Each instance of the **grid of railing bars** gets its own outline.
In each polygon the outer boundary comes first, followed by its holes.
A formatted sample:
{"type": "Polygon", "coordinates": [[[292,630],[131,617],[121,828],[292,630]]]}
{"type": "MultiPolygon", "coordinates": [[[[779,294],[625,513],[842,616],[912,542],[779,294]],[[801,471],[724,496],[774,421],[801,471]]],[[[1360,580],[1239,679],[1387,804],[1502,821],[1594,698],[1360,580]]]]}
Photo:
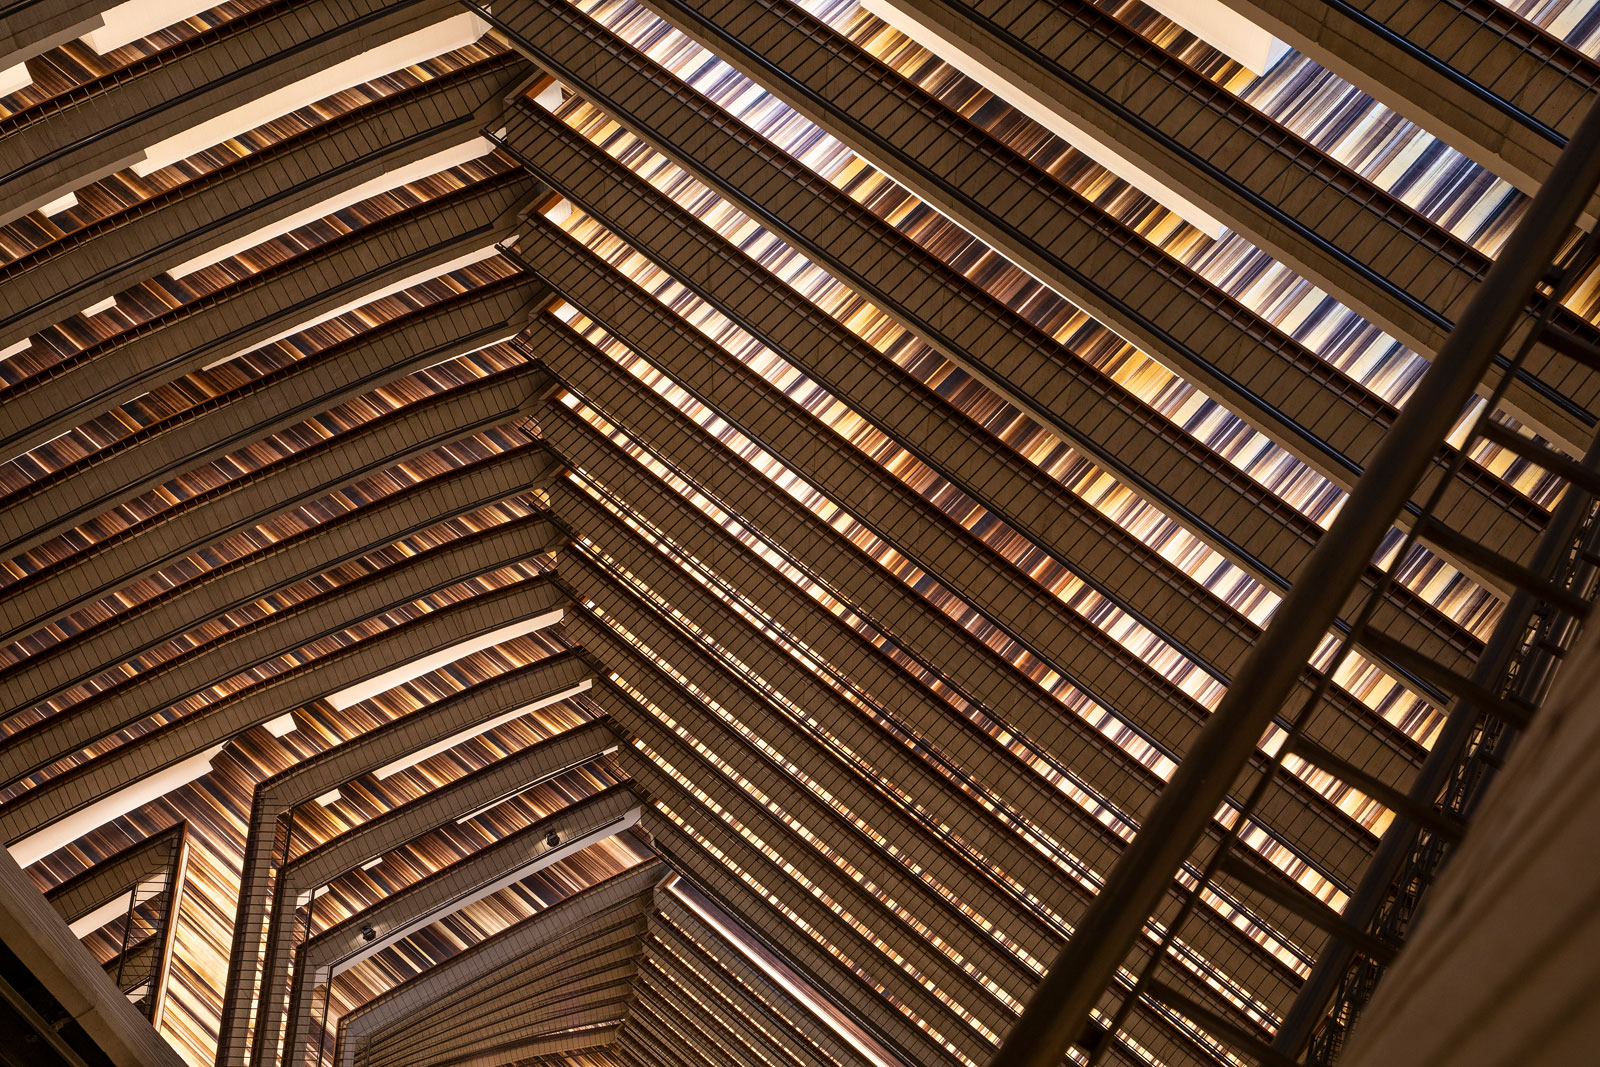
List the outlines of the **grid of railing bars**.
{"type": "MultiPolygon", "coordinates": [[[[1419,826],[1400,835],[1410,842],[1398,874],[1394,876],[1371,923],[1369,931],[1381,941],[1398,944],[1417,917],[1425,893],[1453,851],[1454,841],[1419,826]]],[[[1503,698],[1537,708],[1549,690],[1560,661],[1576,636],[1578,626],[1572,617],[1541,602],[1526,623],[1516,653],[1504,674],[1503,698]]],[[[1465,747],[1437,804],[1440,812],[1465,820],[1471,817],[1518,731],[1515,726],[1490,715],[1478,715],[1472,723],[1465,747]]],[[[1327,1067],[1335,1062],[1359,1014],[1372,999],[1384,970],[1382,964],[1360,955],[1345,970],[1307,1049],[1306,1064],[1327,1067]]],[[[1581,528],[1572,539],[1555,580],[1559,586],[1592,600],[1600,568],[1600,505],[1586,498],[1581,528]]],[[[1311,1019],[1321,1003],[1307,1003],[1304,1015],[1311,1019]]],[[[1462,718],[1475,718],[1469,711],[1462,718]]]]}
{"type": "Polygon", "coordinates": [[[130,893],[119,953],[115,961],[113,977],[116,985],[138,1005],[142,1013],[153,1022],[160,1007],[162,979],[181,889],[184,835],[180,833],[172,837],[160,881],[154,885],[136,885],[130,893]]]}
{"type": "MultiPolygon", "coordinates": [[[[1553,659],[1588,612],[1593,504],[1600,494],[1600,437],[1582,461],[1574,461],[1494,422],[1492,415],[1511,378],[1541,332],[1528,334],[1498,379],[1473,434],[1484,436],[1569,479],[1568,490],[1527,563],[1506,559],[1491,548],[1468,541],[1431,518],[1434,504],[1465,458],[1459,450],[1394,558],[1400,559],[1419,536],[1450,539],[1456,553],[1517,588],[1472,678],[1442,669],[1397,641],[1367,627],[1382,587],[1364,597],[1317,692],[1306,698],[1280,750],[1320,767],[1391,808],[1397,818],[1388,833],[1403,841],[1421,837],[1403,876],[1414,881],[1396,891],[1414,896],[1408,905],[1387,893],[1379,899],[1358,890],[1343,914],[1268,877],[1239,857],[1232,847],[1250,824],[1250,814],[1284,764],[1276,758],[1258,775],[1230,833],[1216,847],[1156,950],[1134,969],[1137,974],[1103,1032],[1113,1032],[1141,996],[1191,1020],[1262,1064],[1287,1067],[1297,1061],[1309,1021],[1321,1017],[1326,989],[1311,980],[1271,1046],[1158,976],[1173,942],[1202,894],[1222,875],[1326,930],[1328,942],[1318,959],[1343,946],[1334,959],[1361,959],[1338,1004],[1334,1024],[1321,1029],[1313,1063],[1332,1063],[1345,1032],[1396,950],[1419,893],[1461,836],[1482,783],[1454,774],[1442,797],[1425,771],[1409,792],[1374,777],[1300,734],[1299,727],[1328,690],[1338,662],[1360,643],[1458,697],[1435,749],[1443,766],[1480,769],[1532,715],[1554,669],[1553,659]],[[1538,657],[1512,658],[1524,649],[1538,657]],[[1581,524],[1585,543],[1574,540],[1581,524]]],[[[1592,233],[1546,276],[1543,326],[1574,283],[1600,256],[1600,233],[1592,233]]],[[[1366,874],[1388,888],[1395,876],[1379,853],[1366,874]]],[[[1109,1044],[1091,1030],[1084,1040],[1092,1067],[1109,1044]]]]}

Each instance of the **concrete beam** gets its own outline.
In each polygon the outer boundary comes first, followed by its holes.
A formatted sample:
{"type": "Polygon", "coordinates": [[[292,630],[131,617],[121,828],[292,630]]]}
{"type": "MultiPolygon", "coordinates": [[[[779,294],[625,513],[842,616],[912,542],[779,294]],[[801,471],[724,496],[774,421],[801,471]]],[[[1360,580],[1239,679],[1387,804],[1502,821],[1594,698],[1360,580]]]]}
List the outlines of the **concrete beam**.
{"type": "Polygon", "coordinates": [[[210,773],[212,761],[224,746],[217,744],[160,766],[150,773],[140,775],[125,783],[120,780],[102,782],[90,800],[78,795],[62,804],[61,795],[27,794],[31,801],[43,800],[48,814],[22,817],[6,845],[8,853],[20,864],[29,865],[79,839],[88,833],[210,773]]]}
{"type": "MultiPolygon", "coordinates": [[[[9,6],[5,13],[0,15],[0,69],[9,70],[23,65],[27,61],[103,25],[102,11],[106,0],[63,0],[55,3],[28,3],[9,6]]],[[[26,84],[32,81],[24,66],[21,76],[26,84]]]]}
{"type": "Polygon", "coordinates": [[[1100,166],[1213,239],[1221,238],[1225,224],[1193,198],[1193,194],[1130,157],[1125,149],[1090,131],[1073,110],[1058,103],[1038,82],[1030,82],[1005,64],[999,63],[978,34],[956,35],[928,12],[911,6],[910,0],[864,0],[862,7],[962,74],[971,79],[1029,119],[1059,137],[1100,166]]]}
{"type": "MultiPolygon", "coordinates": [[[[881,15],[898,28],[919,29],[972,55],[1016,85],[1027,86],[1037,106],[1024,109],[1033,118],[1038,108],[1071,115],[1094,139],[1114,145],[1153,175],[1182,187],[1250,241],[1425,357],[1432,358],[1487,272],[1489,258],[1242,102],[1091,5],[1071,3],[1013,33],[988,18],[976,2],[945,5],[922,0],[876,0],[881,15]]],[[[1523,368],[1561,386],[1557,390],[1519,379],[1513,383],[1506,403],[1581,453],[1600,405],[1600,382],[1571,382],[1571,363],[1542,348],[1523,368]]],[[[1531,306],[1505,348],[1510,352],[1537,323],[1539,308],[1531,306]]],[[[1576,315],[1561,324],[1588,328],[1576,315]]]]}

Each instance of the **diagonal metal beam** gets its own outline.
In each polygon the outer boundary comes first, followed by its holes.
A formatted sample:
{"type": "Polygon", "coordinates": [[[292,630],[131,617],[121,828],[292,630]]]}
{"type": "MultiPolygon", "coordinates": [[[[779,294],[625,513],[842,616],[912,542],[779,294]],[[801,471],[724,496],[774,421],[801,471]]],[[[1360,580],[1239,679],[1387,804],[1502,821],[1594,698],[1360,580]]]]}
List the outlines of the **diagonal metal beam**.
{"type": "Polygon", "coordinates": [[[1487,282],[1418,386],[1394,430],[1386,437],[1379,462],[1341,511],[1314,555],[1316,581],[1298,582],[1276,612],[1275,620],[1160,796],[1140,832],[1108,878],[1079,933],[1056,958],[993,1062],[998,1067],[1054,1067],[1077,1039],[1170,876],[1192,853],[1202,826],[1247,759],[1272,707],[1289,686],[1288,673],[1309,655],[1353,589],[1360,567],[1372,556],[1410,492],[1433,464],[1433,443],[1444,440],[1477,382],[1483,377],[1526,298],[1547,277],[1550,263],[1600,181],[1600,108],[1592,107],[1549,181],[1513,231],[1487,282]]]}

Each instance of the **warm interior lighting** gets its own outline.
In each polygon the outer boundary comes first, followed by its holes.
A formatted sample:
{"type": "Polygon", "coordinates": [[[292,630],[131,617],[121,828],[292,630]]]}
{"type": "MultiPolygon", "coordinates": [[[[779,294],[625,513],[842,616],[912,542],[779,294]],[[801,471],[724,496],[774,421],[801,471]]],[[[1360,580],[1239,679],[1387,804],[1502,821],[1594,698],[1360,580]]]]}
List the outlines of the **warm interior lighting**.
{"type": "Polygon", "coordinates": [[[218,745],[143,778],[76,811],[45,828],[21,839],[9,846],[8,850],[19,865],[25,867],[75,841],[97,828],[210,773],[212,760],[225,746],[218,745]]]}
{"type": "Polygon", "coordinates": [[[465,729],[437,742],[430,744],[379,768],[375,775],[380,780],[388,778],[453,747],[465,741],[481,735],[517,718],[542,708],[579,695],[589,690],[592,684],[590,680],[586,679],[573,687],[505,713],[465,729]]]}
{"type": "Polygon", "coordinates": [[[387,690],[412,680],[470,654],[542,629],[560,621],[565,613],[560,608],[506,626],[456,644],[331,694],[326,699],[335,709],[342,710],[387,690]]]}
{"type": "Polygon", "coordinates": [[[1146,194],[1212,238],[1219,238],[1225,228],[1220,220],[1171,185],[1152,174],[1103,141],[1084,130],[1059,104],[1046,98],[1021,77],[1006,71],[978,54],[968,43],[955,40],[888,0],[863,0],[863,7],[1042,126],[1051,131],[1110,172],[1146,194]]]}
{"type": "Polygon", "coordinates": [[[335,194],[299,211],[277,218],[238,238],[199,254],[169,269],[173,277],[180,278],[362,201],[477,158],[491,151],[493,147],[485,137],[477,136],[409,164],[391,169],[373,178],[335,194]]]}
{"type": "Polygon", "coordinates": [[[139,176],[146,176],[184,158],[344,90],[474,43],[487,30],[487,24],[475,14],[461,13],[318,71],[310,76],[242,104],[149,146],[132,168],[139,176]]]}

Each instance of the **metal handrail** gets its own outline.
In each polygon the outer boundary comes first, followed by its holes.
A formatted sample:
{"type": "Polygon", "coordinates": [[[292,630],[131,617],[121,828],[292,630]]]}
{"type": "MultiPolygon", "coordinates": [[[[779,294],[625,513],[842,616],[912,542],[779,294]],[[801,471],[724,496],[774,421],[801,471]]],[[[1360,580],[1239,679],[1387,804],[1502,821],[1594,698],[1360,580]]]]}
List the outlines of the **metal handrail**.
{"type": "MultiPolygon", "coordinates": [[[[1332,945],[1320,958],[1279,1030],[1273,1047],[1294,1056],[1311,1038],[1305,1062],[1315,1065],[1332,1064],[1355,1017],[1368,1001],[1384,968],[1341,945],[1332,945]]],[[[1397,819],[1345,914],[1350,915],[1359,907],[1376,937],[1398,941],[1417,913],[1422,896],[1450,853],[1451,844],[1397,819]]],[[[1464,700],[1453,708],[1435,749],[1444,771],[1430,774],[1434,761],[1431,756],[1412,791],[1417,796],[1430,784],[1442,810],[1468,816],[1491,779],[1515,730],[1464,700]]],[[[1549,686],[1556,664],[1575,636],[1569,619],[1554,611],[1523,610],[1513,600],[1496,633],[1509,654],[1493,658],[1506,688],[1531,704],[1549,686]]],[[[1596,568],[1590,561],[1600,539],[1600,507],[1586,494],[1569,494],[1571,521],[1560,515],[1552,520],[1551,554],[1568,556],[1566,570],[1572,588],[1580,590],[1593,583],[1596,568]]],[[[1600,461],[1599,438],[1586,459],[1600,461]]]]}
{"type": "MultiPolygon", "coordinates": [[[[1345,975],[1356,953],[1348,944],[1330,944],[1318,960],[1276,1036],[1273,1047],[1292,1056],[1302,1050],[1313,1024],[1320,1019],[1337,982],[1345,975]]],[[[1419,827],[1403,813],[1397,812],[1362,880],[1343,911],[1345,919],[1366,929],[1378,912],[1417,835],[1419,827]]],[[[1431,805],[1438,798],[1460,763],[1484,711],[1473,701],[1465,698],[1457,700],[1410,790],[1412,797],[1431,805]]],[[[1511,598],[1471,678],[1485,688],[1501,686],[1516,655],[1527,651],[1526,634],[1539,602],[1536,594],[1522,589],[1511,598]]],[[[1569,551],[1573,538],[1594,506],[1586,493],[1566,493],[1536,547],[1532,569],[1549,574],[1569,551]]],[[[1600,440],[1598,436],[1583,460],[1589,468],[1600,465],[1600,440]]]]}
{"type": "Polygon", "coordinates": [[[1302,573],[1316,580],[1295,582],[1205,726],[1079,924],[1077,933],[1058,955],[994,1058],[992,1067],[1058,1067],[1070,1046],[1080,1041],[1092,1011],[1179,868],[1192,853],[1205,827],[1294,685],[1302,668],[1334,621],[1471,396],[1486,375],[1529,295],[1544,278],[1600,181],[1600,106],[1591,108],[1474,297],[1388,433],[1333,524],[1304,563],[1302,573]]]}

